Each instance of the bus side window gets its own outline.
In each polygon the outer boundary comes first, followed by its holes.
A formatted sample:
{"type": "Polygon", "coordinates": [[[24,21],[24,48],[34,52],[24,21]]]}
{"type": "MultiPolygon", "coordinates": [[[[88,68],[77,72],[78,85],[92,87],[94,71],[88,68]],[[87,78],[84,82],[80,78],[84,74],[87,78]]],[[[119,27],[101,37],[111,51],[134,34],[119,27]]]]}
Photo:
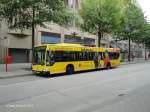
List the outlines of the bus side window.
{"type": "Polygon", "coordinates": [[[93,59],[95,55],[95,53],[93,52],[89,52],[89,60],[93,60],[93,59]]]}
{"type": "Polygon", "coordinates": [[[104,52],[105,56],[105,57],[109,57],[109,52],[107,50],[104,52]]]}
{"type": "Polygon", "coordinates": [[[80,61],[80,58],[78,50],[76,53],[75,51],[76,61],[80,61]]]}
{"type": "Polygon", "coordinates": [[[72,52],[68,52],[68,57],[70,57],[68,61],[76,61],[76,56],[74,51],[70,51],[72,52]]]}
{"type": "Polygon", "coordinates": [[[82,61],[84,57],[83,52],[78,52],[78,60],[81,61],[82,61]]]}
{"type": "Polygon", "coordinates": [[[62,53],[63,57],[62,60],[67,61],[76,61],[76,52],[72,51],[65,51],[62,53]]]}
{"type": "Polygon", "coordinates": [[[80,61],[81,59],[80,60],[81,56],[80,58],[80,52],[76,52],[76,61],[80,61]]]}
{"type": "Polygon", "coordinates": [[[99,52],[100,60],[103,60],[103,56],[102,52],[99,52]]]}
{"type": "Polygon", "coordinates": [[[117,53],[113,53],[115,54],[114,59],[118,59],[120,55],[120,54],[116,52],[117,53]]]}
{"type": "Polygon", "coordinates": [[[106,57],[104,51],[102,54],[102,59],[104,59],[106,57]]]}
{"type": "Polygon", "coordinates": [[[114,59],[114,53],[113,52],[109,52],[109,55],[110,59],[114,59]]]}
{"type": "Polygon", "coordinates": [[[63,57],[62,56],[62,51],[54,51],[56,52],[52,52],[53,56],[53,58],[55,61],[56,62],[61,62],[63,57]]]}
{"type": "Polygon", "coordinates": [[[110,59],[118,59],[120,55],[119,53],[113,52],[109,52],[109,55],[110,59]]]}
{"type": "Polygon", "coordinates": [[[84,60],[87,61],[89,60],[89,52],[85,52],[86,59],[84,60]]]}
{"type": "Polygon", "coordinates": [[[86,54],[87,56],[86,52],[81,52],[83,57],[82,56],[82,61],[86,61],[87,59],[87,58],[86,54]]]}
{"type": "Polygon", "coordinates": [[[62,54],[63,58],[62,58],[65,62],[69,60],[68,57],[69,59],[68,54],[68,52],[64,51],[62,54]]]}
{"type": "Polygon", "coordinates": [[[85,61],[91,60],[90,59],[90,53],[89,52],[85,52],[85,61]]]}

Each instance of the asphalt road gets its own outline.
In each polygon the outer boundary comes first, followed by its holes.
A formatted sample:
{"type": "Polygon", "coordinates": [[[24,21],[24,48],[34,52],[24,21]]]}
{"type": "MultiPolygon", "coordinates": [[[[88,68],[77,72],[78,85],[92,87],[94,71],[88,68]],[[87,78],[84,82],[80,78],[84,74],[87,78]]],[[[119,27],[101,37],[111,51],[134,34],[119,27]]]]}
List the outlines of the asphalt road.
{"type": "Polygon", "coordinates": [[[150,99],[149,101],[150,95],[150,62],[147,63],[135,64],[120,66],[119,68],[108,70],[88,72],[79,74],[49,78],[40,77],[32,76],[22,77],[18,77],[11,79],[0,79],[0,112],[59,112],[150,112],[150,99]]]}

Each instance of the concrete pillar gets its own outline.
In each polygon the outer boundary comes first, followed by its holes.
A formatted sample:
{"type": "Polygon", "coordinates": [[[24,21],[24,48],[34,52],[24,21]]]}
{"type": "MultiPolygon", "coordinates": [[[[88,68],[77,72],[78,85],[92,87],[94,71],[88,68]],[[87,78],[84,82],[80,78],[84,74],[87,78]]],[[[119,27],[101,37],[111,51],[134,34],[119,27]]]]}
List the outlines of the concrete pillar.
{"type": "Polygon", "coordinates": [[[84,34],[82,31],[81,36],[82,43],[84,46],[84,37],[85,39],[84,34]]]}
{"type": "Polygon", "coordinates": [[[0,63],[5,63],[6,49],[6,47],[9,48],[9,38],[3,37],[4,38],[0,38],[0,56],[1,60],[0,58],[0,63]]]}
{"type": "Polygon", "coordinates": [[[61,43],[64,43],[65,35],[65,31],[64,27],[61,27],[60,25],[60,29],[61,39],[61,43]]]}
{"type": "Polygon", "coordinates": [[[30,50],[29,53],[29,62],[32,63],[32,50],[30,50]]]}
{"type": "Polygon", "coordinates": [[[38,31],[37,34],[37,40],[35,45],[40,45],[41,43],[41,38],[42,34],[41,36],[41,31],[38,31]]]}
{"type": "Polygon", "coordinates": [[[4,57],[4,47],[3,42],[4,44],[3,39],[0,38],[0,63],[4,63],[4,59],[3,61],[4,57]]]}
{"type": "Polygon", "coordinates": [[[95,44],[97,48],[98,46],[98,37],[95,38],[95,44]]]}

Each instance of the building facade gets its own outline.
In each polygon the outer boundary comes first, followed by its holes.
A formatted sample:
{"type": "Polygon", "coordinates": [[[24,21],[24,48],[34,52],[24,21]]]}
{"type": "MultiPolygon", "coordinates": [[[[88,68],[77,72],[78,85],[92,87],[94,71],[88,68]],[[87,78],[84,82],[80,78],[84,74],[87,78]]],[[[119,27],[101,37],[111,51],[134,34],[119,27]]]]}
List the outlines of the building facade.
{"type": "MultiPolygon", "coordinates": [[[[1,27],[0,32],[1,35],[0,40],[0,63],[4,63],[5,60],[6,50],[4,49],[9,48],[9,54],[12,58],[12,62],[15,63],[26,63],[31,62],[31,58],[32,45],[32,41],[31,30],[23,30],[25,31],[17,30],[8,30],[10,29],[6,27],[8,25],[4,25],[5,27],[1,27]]],[[[75,29],[62,27],[54,23],[47,23],[46,26],[48,27],[44,28],[39,26],[36,27],[35,34],[35,45],[46,44],[65,43],[76,43],[84,45],[95,46],[98,44],[97,36],[95,35],[90,34],[87,32],[83,32],[79,30],[75,29]]],[[[103,47],[109,47],[108,41],[107,40],[103,40],[102,43],[103,47]]]]}
{"type": "MultiPolygon", "coordinates": [[[[98,40],[97,35],[93,35],[87,32],[83,32],[79,29],[77,28],[75,24],[75,20],[73,20],[71,26],[67,27],[63,27],[58,25],[58,24],[52,22],[48,23],[44,23],[46,27],[42,28],[44,27],[37,26],[35,29],[35,45],[46,44],[65,43],[78,43],[83,45],[96,46],[98,45],[98,40]]],[[[12,63],[26,63],[31,62],[32,46],[32,36],[31,29],[27,29],[22,31],[20,30],[15,30],[9,29],[5,23],[4,21],[0,28],[0,63],[4,63],[5,62],[6,50],[4,49],[9,48],[9,54],[12,58],[12,63]]],[[[120,42],[116,45],[116,43],[114,43],[110,35],[106,34],[102,40],[101,41],[101,46],[103,47],[118,47],[127,51],[128,47],[127,42],[120,42]]],[[[81,0],[65,0],[65,4],[73,11],[78,10],[76,9],[80,8],[80,4],[81,0]]]]}
{"type": "Polygon", "coordinates": [[[31,31],[29,30],[20,31],[22,30],[15,30],[9,29],[5,23],[4,21],[0,29],[0,41],[1,39],[0,44],[0,63],[4,63],[5,62],[6,48],[9,48],[9,53],[13,60],[11,60],[15,63],[21,62],[24,63],[29,62],[30,58],[29,60],[31,47],[31,31]]]}
{"type": "MultiPolygon", "coordinates": [[[[9,54],[12,58],[12,63],[26,63],[31,62],[32,41],[31,29],[27,29],[22,31],[18,29],[19,30],[15,30],[9,29],[5,23],[4,21],[0,29],[0,63],[4,63],[5,62],[6,50],[4,49],[9,48],[9,54]]],[[[43,44],[56,43],[78,43],[84,45],[93,45],[97,46],[98,42],[97,37],[98,36],[90,34],[87,32],[83,32],[75,26],[75,22],[74,19],[70,28],[70,26],[66,28],[58,25],[54,23],[46,23],[46,28],[45,28],[38,26],[35,29],[35,45],[43,44]]],[[[73,11],[76,11],[79,7],[80,9],[80,0],[65,0],[65,4],[73,11]]],[[[103,39],[102,42],[102,46],[105,47],[109,47],[109,43],[108,39],[103,39]]]]}
{"type": "MultiPolygon", "coordinates": [[[[143,44],[139,44],[132,42],[131,41],[130,52],[131,61],[135,59],[144,59],[146,55],[147,59],[149,56],[148,57],[149,53],[149,48],[148,50],[147,48],[145,52],[145,47],[143,44]]],[[[110,47],[115,47],[120,48],[121,52],[121,57],[122,61],[128,61],[129,51],[129,45],[128,40],[124,41],[118,41],[111,39],[113,40],[109,39],[111,40],[110,43],[110,47]]]]}

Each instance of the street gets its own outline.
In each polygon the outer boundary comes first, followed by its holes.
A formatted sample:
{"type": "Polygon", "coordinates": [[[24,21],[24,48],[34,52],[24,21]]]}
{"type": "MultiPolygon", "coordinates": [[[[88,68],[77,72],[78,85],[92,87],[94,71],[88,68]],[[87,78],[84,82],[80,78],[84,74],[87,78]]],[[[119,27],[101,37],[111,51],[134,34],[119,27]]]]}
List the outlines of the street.
{"type": "Polygon", "coordinates": [[[0,112],[43,112],[41,111],[48,112],[150,112],[150,99],[149,101],[150,94],[150,62],[145,62],[147,63],[129,64],[125,65],[121,65],[120,67],[108,70],[95,71],[80,73],[72,75],[67,75],[56,77],[48,77],[50,78],[36,76],[34,75],[29,76],[17,77],[5,79],[0,79],[0,112]]]}
{"type": "Polygon", "coordinates": [[[1,0],[0,3],[0,112],[150,112],[150,28],[150,0],[1,0]]]}

